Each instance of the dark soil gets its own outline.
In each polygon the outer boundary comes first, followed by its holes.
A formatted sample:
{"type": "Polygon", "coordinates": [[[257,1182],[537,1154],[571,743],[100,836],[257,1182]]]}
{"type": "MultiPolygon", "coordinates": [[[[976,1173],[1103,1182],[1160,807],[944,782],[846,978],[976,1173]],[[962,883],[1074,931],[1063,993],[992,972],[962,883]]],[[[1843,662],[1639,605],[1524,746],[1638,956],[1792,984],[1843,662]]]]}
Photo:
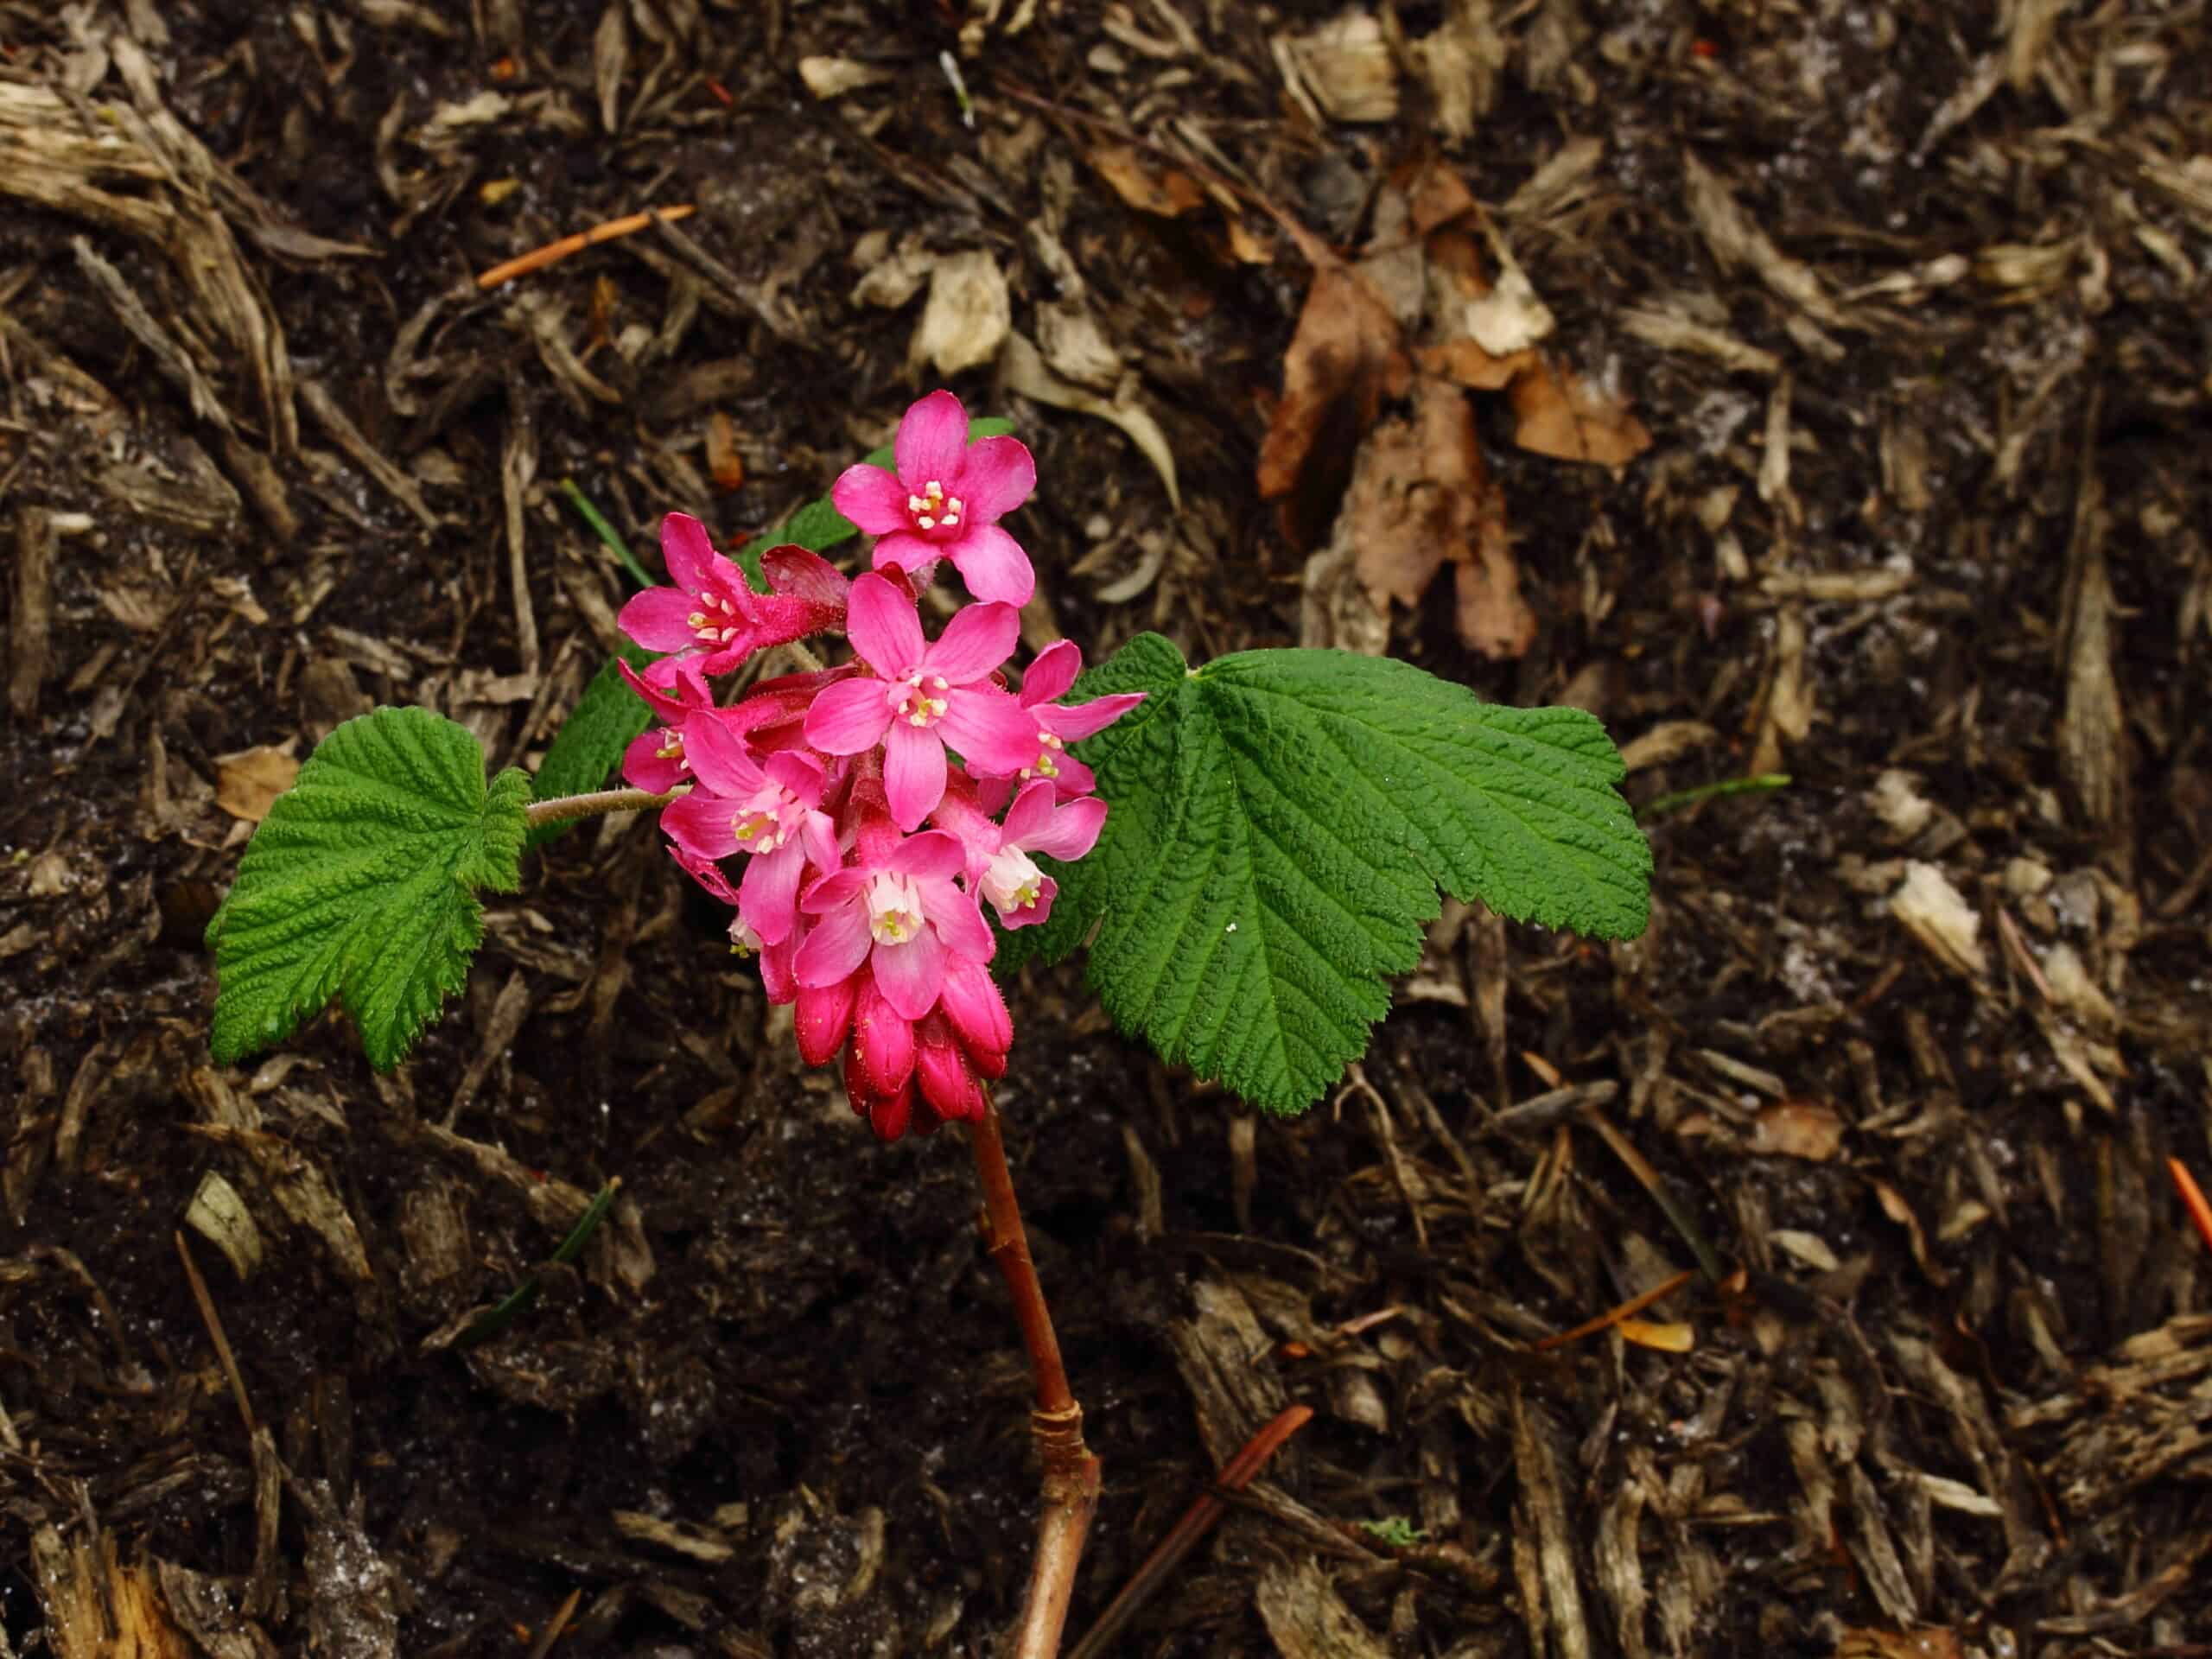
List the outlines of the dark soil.
{"type": "Polygon", "coordinates": [[[1025,620],[1098,657],[1154,626],[1192,657],[1313,639],[1300,606],[1361,431],[1354,419],[1283,512],[1253,481],[1313,268],[1288,226],[1352,256],[1395,168],[1439,162],[1466,181],[1557,318],[1545,347],[1631,405],[1656,442],[1618,469],[1525,452],[1503,397],[1477,402],[1535,635],[1503,661],[1461,644],[1446,583],[1392,623],[1390,649],[1496,699],[1589,706],[1630,751],[1634,800],[1780,768],[1789,787],[1661,813],[1651,930],[1608,948],[1451,908],[1347,1090],[1298,1122],[1254,1116],[1115,1033],[1070,965],[1026,977],[1002,1109],[1035,1250],[1108,1484],[1071,1626],[1079,1632],[1244,1438],[1294,1400],[1319,1415],[1115,1649],[1154,1654],[2205,1653],[2212,1631],[2212,1280],[2165,1163],[2211,1173],[2212,32],[2202,5],[1398,3],[1375,39],[1397,113],[1353,123],[1287,90],[1273,35],[1314,38],[1335,9],[1218,0],[997,3],[397,0],[329,6],[0,3],[0,488],[11,702],[0,731],[0,1652],[102,1653],[142,1615],[181,1653],[522,1654],[576,1591],[563,1652],[986,1654],[1018,1606],[1034,1526],[1027,1376],[957,1135],[875,1145],[637,820],[570,834],[494,912],[471,988],[397,1073],[374,1076],[336,1016],[248,1071],[207,1065],[213,967],[197,941],[251,826],[232,791],[245,750],[312,742],[372,702],[431,705],[531,766],[609,649],[621,575],[558,488],[570,478],[648,558],[660,512],[689,510],[734,542],[819,493],[938,374],[907,359],[921,308],[855,299],[856,259],[982,251],[1007,279],[1014,329],[1079,300],[1173,448],[1183,505],[1114,426],[1013,394],[986,365],[951,383],[1033,444],[1044,486],[1017,524],[1051,602],[1025,620]],[[592,1190],[620,1178],[613,1221],[506,1334],[464,1355],[433,1340],[547,1259],[592,1190]],[[683,201],[698,212],[481,292],[477,272],[602,220],[683,201]],[[1221,187],[1182,218],[1132,209],[1093,160],[1132,138],[1141,158],[1221,187]],[[211,1172],[242,1195],[266,1253],[248,1281],[183,1221],[211,1172]],[[1571,1345],[1536,1347],[1696,1262],[1663,1198],[1729,1271],[1571,1345]],[[236,1361],[238,1399],[190,1287],[183,1239],[236,1361]],[[817,100],[801,65],[835,57],[870,73],[817,100]],[[1561,189],[1539,171],[1584,137],[1600,153],[1561,189]],[[1908,924],[1931,882],[1967,921],[1908,924]],[[938,63],[958,51],[974,130],[938,63]],[[744,482],[716,487],[722,421],[744,482]]]}

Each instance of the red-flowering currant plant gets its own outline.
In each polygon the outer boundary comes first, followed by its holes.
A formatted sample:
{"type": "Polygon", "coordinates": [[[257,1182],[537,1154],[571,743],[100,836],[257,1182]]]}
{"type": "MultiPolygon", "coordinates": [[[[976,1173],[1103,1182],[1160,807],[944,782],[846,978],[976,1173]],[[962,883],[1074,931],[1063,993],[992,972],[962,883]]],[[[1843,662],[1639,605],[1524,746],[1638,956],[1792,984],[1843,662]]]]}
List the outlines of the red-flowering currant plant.
{"type": "Polygon", "coordinates": [[[850,468],[772,544],[721,553],[699,520],[671,512],[661,527],[669,584],[637,593],[619,619],[634,648],[595,680],[537,772],[485,778],[482,750],[467,730],[423,709],[381,709],[334,730],[269,812],[208,934],[219,977],[211,1046],[225,1064],[283,1039],[335,998],[352,1014],[373,1065],[396,1065],[465,974],[483,933],[479,890],[516,891],[524,850],[594,813],[658,807],[668,855],[728,911],[732,945],[756,957],[769,1001],[791,1006],[800,1055],[812,1065],[839,1059],[850,1105],[885,1140],[964,1122],[1034,1375],[1046,1502],[1017,1655],[1054,1653],[1099,1480],[1026,1245],[988,1085],[1008,1071],[1014,1024],[995,973],[1090,944],[1090,979],[1110,1014],[1162,1054],[1279,1113],[1310,1106],[1359,1054],[1446,891],[1514,917],[1619,938],[1643,930],[1651,855],[1617,788],[1622,763],[1599,722],[1571,709],[1502,709],[1401,662],[1328,651],[1247,651],[1192,669],[1166,638],[1141,634],[1087,675],[1073,643],[1054,643],[1012,680],[1020,606],[1036,586],[1029,556],[1001,523],[1036,486],[1031,452],[938,391],[909,409],[891,448],[850,468]],[[970,595],[931,637],[918,602],[947,563],[970,595]],[[820,555],[859,531],[874,537],[870,569],[849,580],[820,555]],[[803,665],[728,696],[728,683],[775,647],[803,665]],[[601,789],[618,759],[629,788],[601,789]]]}

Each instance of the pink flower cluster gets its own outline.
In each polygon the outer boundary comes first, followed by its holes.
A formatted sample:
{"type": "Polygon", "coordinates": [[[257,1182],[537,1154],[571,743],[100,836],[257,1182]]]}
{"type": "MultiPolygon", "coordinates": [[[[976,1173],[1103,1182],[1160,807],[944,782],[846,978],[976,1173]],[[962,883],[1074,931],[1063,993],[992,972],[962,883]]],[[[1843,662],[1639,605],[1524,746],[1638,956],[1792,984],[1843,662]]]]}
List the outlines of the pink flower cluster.
{"type": "Polygon", "coordinates": [[[684,791],[662,813],[672,856],[709,892],[734,907],[733,944],[757,954],[771,1001],[794,1004],[798,1042],[809,1065],[826,1064],[841,1052],[849,1102],[884,1140],[983,1112],[982,1081],[1004,1075],[1013,1025],[988,966],[996,945],[982,904],[1008,929],[1044,921],[1057,888],[1031,855],[1077,860],[1095,844],[1107,812],[1090,772],[1064,746],[1101,730],[1142,699],[1137,693],[1065,704],[1081,654],[1065,640],[1037,656],[1016,696],[1001,679],[1034,579],[1027,555],[996,521],[1026,500],[1036,479],[1029,451],[1011,437],[969,442],[965,410],[942,390],[909,409],[894,442],[895,473],[858,465],[838,478],[831,496],[839,511],[874,537],[874,571],[849,582],[817,555],[788,545],[763,555],[769,594],[756,594],[696,519],[672,512],[664,520],[663,549],[673,585],[638,594],[620,617],[626,633],[660,657],[641,673],[624,670],[658,720],[625,756],[628,780],[652,791],[684,791]],[[725,708],[709,683],[766,647],[839,632],[851,642],[853,661],[769,680],[725,708]],[[934,642],[925,636],[915,600],[941,559],[950,559],[978,600],[956,611],[934,642]]]}

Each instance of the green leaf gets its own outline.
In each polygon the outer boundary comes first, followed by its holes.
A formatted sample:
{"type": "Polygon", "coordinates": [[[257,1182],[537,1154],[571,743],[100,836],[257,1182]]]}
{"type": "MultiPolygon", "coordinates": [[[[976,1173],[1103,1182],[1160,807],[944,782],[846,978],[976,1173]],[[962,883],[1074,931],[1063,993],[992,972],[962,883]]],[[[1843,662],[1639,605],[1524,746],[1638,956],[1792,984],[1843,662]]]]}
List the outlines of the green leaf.
{"type": "Polygon", "coordinates": [[[1510,916],[1608,938],[1636,937],[1647,922],[1651,852],[1616,787],[1624,771],[1599,721],[1577,709],[1501,708],[1402,662],[1329,651],[1239,652],[1191,671],[1170,641],[1145,634],[1082,679],[1075,698],[1143,689],[1148,700],[1078,750],[1112,807],[1097,848],[1080,863],[1052,866],[1061,888],[1047,924],[1005,936],[1006,966],[1065,953],[1095,928],[1088,977],[1117,1024],[1147,1038],[1160,1052],[1275,1112],[1301,1111],[1337,1080],[1389,1006],[1389,978],[1414,966],[1441,888],[1510,916]]]}
{"type": "MultiPolygon", "coordinates": [[[[839,513],[827,495],[801,507],[781,527],[754,540],[736,556],[752,582],[765,592],[759,565],[759,554],[769,546],[795,543],[819,554],[859,533],[856,526],[839,513]]],[[[1001,417],[982,417],[969,422],[969,441],[1013,433],[1013,422],[1001,417]]],[[[890,471],[893,460],[893,446],[887,445],[864,456],[862,463],[890,471]]]]}
{"type": "Polygon", "coordinates": [[[383,708],[341,725],[320,744],[254,836],[231,892],[207,930],[219,982],[210,1043],[216,1061],[226,1065],[285,1039],[336,996],[357,1023],[370,1062],[381,1071],[397,1064],[448,995],[460,988],[484,930],[476,889],[517,890],[531,779],[512,767],[486,786],[482,748],[467,729],[420,708],[383,708]]]}
{"type": "MultiPolygon", "coordinates": [[[[616,660],[611,658],[595,675],[561,727],[536,776],[533,798],[538,801],[594,791],[602,787],[630,743],[650,726],[653,712],[622,677],[616,660]]],[[[569,831],[577,820],[543,823],[529,830],[525,844],[537,849],[569,831]]],[[[643,669],[655,655],[625,641],[619,654],[635,669],[643,669]]]]}

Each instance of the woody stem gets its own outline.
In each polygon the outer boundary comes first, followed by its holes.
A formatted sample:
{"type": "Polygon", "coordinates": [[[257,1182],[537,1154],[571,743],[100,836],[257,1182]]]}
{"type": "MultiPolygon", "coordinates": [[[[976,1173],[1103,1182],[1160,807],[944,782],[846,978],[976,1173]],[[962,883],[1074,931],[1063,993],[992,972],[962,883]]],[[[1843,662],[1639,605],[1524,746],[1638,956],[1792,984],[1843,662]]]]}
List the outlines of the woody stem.
{"type": "Polygon", "coordinates": [[[982,1116],[970,1123],[970,1142],[985,1204],[989,1254],[997,1263],[1012,1295],[1035,1382],[1032,1429],[1043,1467],[1039,1542],[1012,1659],[1052,1659],[1058,1654],[1079,1560],[1100,1491],[1100,1464],[1083,1440],[1082,1413],[1069,1388],[1053,1325],[1033,1265],[1006,1159],[998,1113],[988,1102],[982,1116]]]}

